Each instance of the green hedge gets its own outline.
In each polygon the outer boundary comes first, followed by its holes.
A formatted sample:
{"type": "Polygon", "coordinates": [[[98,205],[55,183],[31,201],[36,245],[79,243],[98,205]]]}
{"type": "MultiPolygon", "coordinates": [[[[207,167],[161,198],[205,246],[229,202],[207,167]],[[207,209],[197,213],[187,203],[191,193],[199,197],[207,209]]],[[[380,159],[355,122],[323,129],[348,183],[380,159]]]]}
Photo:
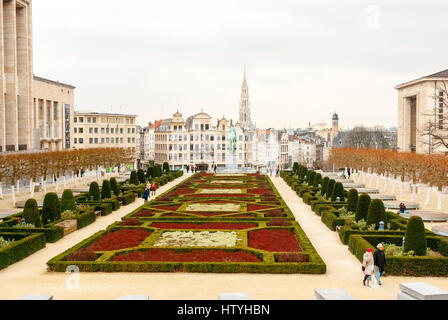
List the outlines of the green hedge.
{"type": "Polygon", "coordinates": [[[76,219],[77,219],[77,228],[78,230],[86,226],[91,224],[96,221],[96,217],[95,212],[92,207],[92,210],[85,212],[79,214],[76,219]]]}
{"type": "Polygon", "coordinates": [[[12,264],[21,260],[27,257],[37,251],[45,247],[46,242],[44,234],[40,233],[35,234],[19,233],[21,232],[11,233],[6,233],[0,232],[0,237],[7,239],[5,240],[12,239],[16,241],[9,246],[0,249],[0,270],[5,268],[12,264]]]}
{"type": "Polygon", "coordinates": [[[16,232],[21,233],[32,234],[41,233],[45,235],[46,242],[53,243],[57,241],[63,237],[64,235],[64,231],[62,227],[55,226],[54,224],[50,225],[47,225],[43,228],[36,228],[32,229],[26,228],[10,228],[0,227],[0,232],[16,232]]]}
{"type": "MultiPolygon", "coordinates": [[[[428,237],[428,245],[431,249],[439,251],[445,257],[421,257],[415,256],[391,257],[387,257],[387,264],[385,270],[388,275],[404,276],[425,277],[432,276],[445,277],[448,273],[448,260],[446,248],[448,247],[448,239],[440,237],[428,237]]],[[[402,242],[402,237],[392,236],[386,236],[352,235],[349,240],[349,250],[357,257],[359,261],[362,261],[362,257],[367,248],[375,248],[378,243],[393,243],[400,246],[402,242]]]]}
{"type": "Polygon", "coordinates": [[[124,194],[123,195],[118,197],[118,200],[121,201],[122,205],[129,205],[129,204],[134,202],[136,197],[134,192],[128,192],[124,194]]]}
{"type": "Polygon", "coordinates": [[[346,222],[347,218],[343,217],[339,217],[339,212],[336,208],[331,208],[327,210],[323,210],[321,219],[322,221],[330,230],[335,231],[337,226],[344,226],[346,222]]]}

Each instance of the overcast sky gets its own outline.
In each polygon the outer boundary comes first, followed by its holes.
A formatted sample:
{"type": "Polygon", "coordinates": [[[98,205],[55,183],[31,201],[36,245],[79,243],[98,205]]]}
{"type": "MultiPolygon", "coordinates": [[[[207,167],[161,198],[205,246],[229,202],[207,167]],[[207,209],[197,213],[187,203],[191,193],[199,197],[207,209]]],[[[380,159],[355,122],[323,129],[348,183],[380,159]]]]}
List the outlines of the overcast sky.
{"type": "Polygon", "coordinates": [[[137,114],[139,124],[170,117],[178,108],[185,118],[203,110],[215,119],[223,116],[237,120],[244,65],[247,69],[253,119],[259,128],[303,127],[310,122],[331,122],[331,115],[337,110],[342,127],[371,126],[379,124],[389,127],[397,125],[397,95],[395,85],[448,68],[446,33],[448,29],[448,0],[405,1],[319,0],[307,1],[287,0],[119,0],[33,0],[34,70],[36,75],[76,85],[75,109],[105,112],[120,112],[137,114]]]}

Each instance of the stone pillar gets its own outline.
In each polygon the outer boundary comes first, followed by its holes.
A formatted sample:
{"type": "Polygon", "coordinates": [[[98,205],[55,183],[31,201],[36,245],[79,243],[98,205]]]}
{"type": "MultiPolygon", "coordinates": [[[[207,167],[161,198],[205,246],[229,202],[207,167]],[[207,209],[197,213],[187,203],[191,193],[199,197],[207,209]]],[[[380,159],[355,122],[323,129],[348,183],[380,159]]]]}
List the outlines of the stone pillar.
{"type": "Polygon", "coordinates": [[[16,30],[16,1],[14,0],[3,2],[3,19],[4,65],[4,95],[5,125],[5,142],[7,151],[13,151],[18,150],[18,112],[17,103],[18,105],[17,78],[17,63],[16,30]]]}
{"type": "Polygon", "coordinates": [[[5,104],[4,97],[5,99],[4,77],[4,57],[3,52],[4,48],[3,43],[4,42],[3,37],[4,29],[3,27],[4,23],[3,0],[0,3],[0,151],[5,151],[6,147],[6,142],[5,140],[6,136],[5,127],[5,104]]]}

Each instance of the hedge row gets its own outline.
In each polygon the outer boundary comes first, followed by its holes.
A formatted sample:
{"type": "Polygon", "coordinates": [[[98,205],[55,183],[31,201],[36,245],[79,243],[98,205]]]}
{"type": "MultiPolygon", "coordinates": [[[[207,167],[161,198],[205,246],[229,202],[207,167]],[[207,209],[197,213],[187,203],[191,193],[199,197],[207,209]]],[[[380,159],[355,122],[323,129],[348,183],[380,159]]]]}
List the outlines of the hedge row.
{"type": "Polygon", "coordinates": [[[12,264],[21,260],[27,257],[37,251],[45,247],[46,242],[44,234],[40,233],[36,234],[30,234],[18,232],[12,233],[8,233],[0,232],[0,237],[7,239],[5,240],[12,239],[16,241],[10,245],[0,249],[0,270],[5,268],[12,264]]]}
{"type": "MultiPolygon", "coordinates": [[[[419,277],[434,276],[446,277],[448,273],[448,239],[440,237],[427,237],[428,247],[442,254],[443,258],[437,257],[423,257],[413,256],[391,257],[387,257],[386,273],[390,275],[403,276],[417,276],[419,277]]],[[[392,243],[401,246],[402,242],[402,236],[382,235],[373,236],[369,235],[351,235],[349,241],[349,249],[362,263],[363,255],[368,248],[375,248],[378,243],[392,243]]]]}

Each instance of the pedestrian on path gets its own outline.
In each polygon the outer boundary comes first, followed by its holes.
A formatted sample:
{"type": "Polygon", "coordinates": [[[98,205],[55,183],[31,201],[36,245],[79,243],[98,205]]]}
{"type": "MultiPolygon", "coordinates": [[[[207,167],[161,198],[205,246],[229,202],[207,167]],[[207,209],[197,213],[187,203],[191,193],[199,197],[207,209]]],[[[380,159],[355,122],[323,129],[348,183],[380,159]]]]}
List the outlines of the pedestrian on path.
{"type": "Polygon", "coordinates": [[[349,168],[347,169],[348,179],[350,179],[351,173],[351,169],[349,168]]]}
{"type": "Polygon", "coordinates": [[[151,182],[148,180],[146,184],[146,189],[148,189],[148,191],[151,187],[151,182]]]}
{"type": "Polygon", "coordinates": [[[155,182],[153,183],[152,183],[151,187],[152,195],[155,196],[156,196],[156,194],[157,186],[155,182]]]}
{"type": "Polygon", "coordinates": [[[377,246],[377,249],[374,254],[374,271],[375,275],[378,285],[382,285],[381,281],[381,277],[384,275],[386,263],[386,258],[383,246],[380,242],[377,246]]]}
{"type": "Polygon", "coordinates": [[[363,258],[362,269],[364,273],[364,277],[363,284],[369,288],[371,288],[370,282],[371,282],[374,270],[374,259],[372,253],[373,250],[369,247],[365,253],[364,252],[363,258]]]}
{"type": "Polygon", "coordinates": [[[150,196],[150,191],[147,187],[143,193],[142,198],[144,199],[144,203],[147,203],[148,202],[149,194],[150,196]]]}

